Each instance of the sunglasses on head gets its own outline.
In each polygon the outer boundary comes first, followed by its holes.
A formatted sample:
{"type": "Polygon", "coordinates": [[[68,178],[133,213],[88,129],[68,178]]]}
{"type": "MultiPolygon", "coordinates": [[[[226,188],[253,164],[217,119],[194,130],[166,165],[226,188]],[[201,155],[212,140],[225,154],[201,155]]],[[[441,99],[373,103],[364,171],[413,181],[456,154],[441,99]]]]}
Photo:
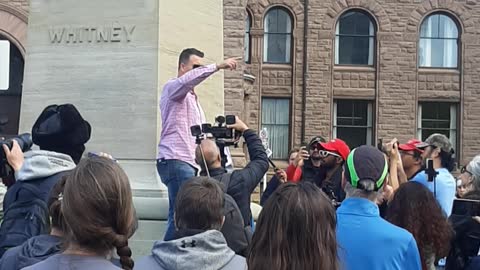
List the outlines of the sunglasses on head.
{"type": "Polygon", "coordinates": [[[322,157],[327,157],[331,155],[331,156],[340,157],[338,154],[328,151],[324,150],[320,150],[322,151],[319,151],[319,155],[322,157]]]}
{"type": "Polygon", "coordinates": [[[472,176],[473,174],[469,171],[467,170],[467,166],[463,166],[460,171],[462,174],[466,172],[467,173],[472,176]]]}

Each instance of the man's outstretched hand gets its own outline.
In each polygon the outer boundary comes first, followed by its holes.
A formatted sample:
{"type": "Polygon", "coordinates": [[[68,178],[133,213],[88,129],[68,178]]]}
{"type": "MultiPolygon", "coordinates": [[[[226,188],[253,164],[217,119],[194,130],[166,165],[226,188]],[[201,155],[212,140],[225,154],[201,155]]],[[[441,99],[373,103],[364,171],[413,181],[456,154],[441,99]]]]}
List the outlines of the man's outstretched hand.
{"type": "Polygon", "coordinates": [[[243,59],[241,58],[243,57],[232,57],[234,58],[229,58],[218,64],[217,65],[217,69],[222,70],[220,69],[225,69],[234,70],[237,68],[238,64],[237,62],[243,59]]]}

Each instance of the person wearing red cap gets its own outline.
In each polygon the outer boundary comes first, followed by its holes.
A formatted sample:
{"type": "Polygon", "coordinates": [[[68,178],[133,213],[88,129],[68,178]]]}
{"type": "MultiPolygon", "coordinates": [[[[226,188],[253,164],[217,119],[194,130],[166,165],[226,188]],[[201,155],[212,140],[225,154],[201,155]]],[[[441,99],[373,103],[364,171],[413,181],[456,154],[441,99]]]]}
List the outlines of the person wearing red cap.
{"type": "Polygon", "coordinates": [[[411,139],[405,144],[400,144],[398,148],[399,148],[402,160],[403,168],[408,180],[412,179],[419,173],[423,170],[422,166],[423,160],[422,155],[423,151],[415,146],[422,142],[416,139],[411,139]]]}
{"type": "Polygon", "coordinates": [[[313,182],[325,192],[330,198],[336,202],[340,202],[345,198],[345,194],[342,188],[341,183],[343,170],[342,167],[345,160],[350,152],[350,149],[344,141],[340,139],[335,139],[328,142],[318,141],[312,141],[309,146],[311,154],[310,159],[318,160],[319,165],[318,169],[321,173],[314,174],[309,173],[309,167],[291,165],[287,170],[287,175],[292,175],[294,177],[287,179],[294,182],[305,181],[313,182]]]}
{"type": "Polygon", "coordinates": [[[317,180],[316,184],[321,187],[324,192],[335,202],[339,202],[343,201],[345,197],[345,193],[342,186],[343,165],[348,156],[350,152],[350,148],[348,146],[343,140],[339,139],[334,139],[330,141],[325,143],[320,143],[321,148],[320,153],[322,164],[321,166],[326,170],[326,175],[324,179],[315,179],[317,180]]]}

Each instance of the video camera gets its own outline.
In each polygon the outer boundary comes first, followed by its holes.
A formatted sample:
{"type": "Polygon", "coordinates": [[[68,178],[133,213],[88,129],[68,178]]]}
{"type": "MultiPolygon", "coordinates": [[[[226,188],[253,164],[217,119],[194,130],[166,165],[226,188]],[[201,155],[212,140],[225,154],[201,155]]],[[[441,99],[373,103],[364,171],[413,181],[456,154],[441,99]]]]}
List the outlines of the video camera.
{"type": "Polygon", "coordinates": [[[227,128],[227,125],[233,125],[236,121],[236,117],[233,115],[227,115],[226,117],[222,116],[217,116],[215,119],[215,124],[213,127],[211,124],[207,123],[202,124],[201,126],[197,125],[191,127],[191,134],[197,138],[196,143],[199,144],[204,138],[209,136],[213,137],[217,141],[219,140],[225,142],[225,146],[232,145],[236,145],[235,130],[231,128],[227,128]]]}
{"type": "Polygon", "coordinates": [[[225,146],[238,146],[238,137],[233,128],[227,128],[227,125],[232,125],[236,123],[236,115],[228,115],[226,116],[217,116],[215,119],[215,125],[212,126],[211,124],[205,123],[201,125],[190,126],[192,136],[196,136],[196,144],[200,144],[202,140],[211,137],[213,137],[220,151],[222,167],[226,168],[227,158],[224,152],[225,146]]]}
{"type": "Polygon", "coordinates": [[[0,140],[0,178],[5,178],[10,176],[13,175],[13,171],[7,160],[5,153],[3,149],[3,145],[7,145],[8,149],[12,149],[14,139],[18,143],[23,153],[29,150],[30,150],[33,144],[31,135],[29,133],[25,133],[6,140],[0,140]]]}

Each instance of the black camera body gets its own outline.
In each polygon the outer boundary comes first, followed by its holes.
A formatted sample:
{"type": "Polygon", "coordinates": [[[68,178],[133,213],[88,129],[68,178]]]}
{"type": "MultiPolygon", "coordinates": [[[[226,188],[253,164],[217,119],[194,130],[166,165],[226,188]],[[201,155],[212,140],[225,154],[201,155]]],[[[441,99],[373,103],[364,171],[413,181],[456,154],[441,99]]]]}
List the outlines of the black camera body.
{"type": "Polygon", "coordinates": [[[238,141],[236,135],[235,130],[231,128],[227,128],[227,125],[232,125],[236,123],[236,117],[233,115],[228,115],[226,116],[217,116],[215,119],[215,124],[213,127],[211,124],[205,123],[201,125],[197,125],[190,127],[192,136],[196,137],[196,144],[200,144],[202,140],[208,138],[208,134],[213,138],[220,151],[222,167],[224,168],[227,162],[227,158],[224,152],[225,147],[230,146],[238,147],[238,141]]]}
{"type": "Polygon", "coordinates": [[[217,116],[215,119],[215,125],[207,123],[202,124],[201,126],[197,125],[191,127],[191,134],[197,138],[197,144],[199,144],[203,138],[202,139],[202,135],[208,134],[212,136],[216,141],[220,140],[224,141],[226,145],[234,145],[235,135],[235,130],[227,127],[227,125],[233,125],[236,121],[236,117],[233,115],[227,115],[226,117],[222,116],[217,116]]]}
{"type": "Polygon", "coordinates": [[[14,173],[11,167],[8,163],[5,153],[3,149],[3,145],[5,145],[10,149],[12,149],[13,145],[13,141],[17,141],[23,153],[29,150],[30,150],[33,144],[31,135],[29,133],[25,133],[6,140],[0,140],[0,178],[5,178],[10,176],[14,173]]]}

